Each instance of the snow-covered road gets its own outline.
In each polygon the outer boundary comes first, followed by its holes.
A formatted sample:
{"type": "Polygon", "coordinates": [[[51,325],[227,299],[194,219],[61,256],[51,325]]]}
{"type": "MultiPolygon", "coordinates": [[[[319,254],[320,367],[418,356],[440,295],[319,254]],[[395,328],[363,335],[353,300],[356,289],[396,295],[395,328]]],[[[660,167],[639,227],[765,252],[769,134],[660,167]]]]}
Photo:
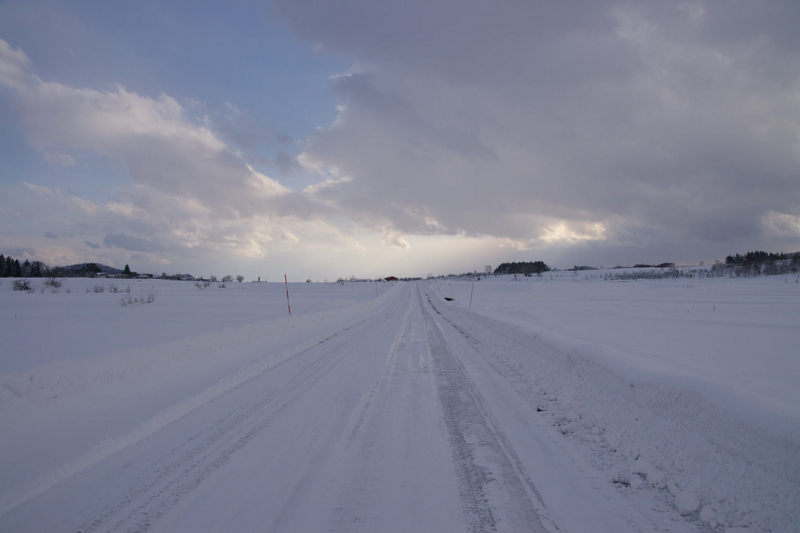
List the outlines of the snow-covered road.
{"type": "Polygon", "coordinates": [[[265,366],[160,426],[110,450],[14,503],[0,518],[0,531],[534,531],[697,531],[671,508],[634,500],[597,471],[584,452],[573,447],[533,403],[523,397],[478,349],[474,330],[441,315],[442,302],[431,295],[425,285],[401,284],[349,324],[337,326],[312,345],[301,343],[278,363],[265,366]]]}

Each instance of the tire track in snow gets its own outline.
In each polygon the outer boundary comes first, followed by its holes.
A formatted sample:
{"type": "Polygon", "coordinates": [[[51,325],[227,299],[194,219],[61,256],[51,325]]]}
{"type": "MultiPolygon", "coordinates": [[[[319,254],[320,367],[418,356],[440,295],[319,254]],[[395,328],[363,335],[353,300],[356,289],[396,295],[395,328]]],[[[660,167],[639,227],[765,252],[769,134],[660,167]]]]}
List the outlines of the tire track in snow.
{"type": "MultiPolygon", "coordinates": [[[[392,459],[399,460],[401,456],[391,454],[395,451],[385,439],[390,432],[385,425],[394,423],[403,425],[401,421],[387,422],[392,419],[391,412],[387,412],[387,404],[400,409],[408,408],[403,398],[397,398],[397,391],[402,389],[398,379],[404,370],[398,368],[401,357],[406,364],[410,359],[407,353],[401,356],[415,341],[412,323],[421,320],[418,303],[413,291],[409,290],[406,309],[402,322],[386,355],[380,376],[358,407],[352,428],[345,443],[345,448],[358,456],[359,460],[351,464],[341,490],[341,496],[335,507],[336,514],[329,522],[329,531],[366,531],[386,529],[387,525],[376,518],[377,508],[376,498],[384,488],[381,468],[376,463],[392,459]]],[[[411,434],[422,425],[422,421],[415,421],[419,425],[413,428],[404,427],[411,434]]],[[[420,382],[414,379],[413,384],[419,388],[420,382]]]]}
{"type": "MultiPolygon", "coordinates": [[[[78,531],[85,533],[100,530],[138,532],[148,531],[153,521],[176,505],[182,498],[227,462],[229,458],[270,425],[276,416],[283,412],[367,338],[367,334],[355,335],[361,329],[378,330],[394,313],[390,308],[383,316],[371,317],[339,332],[294,355],[291,360],[321,350],[310,362],[279,387],[269,391],[262,399],[237,413],[229,413],[211,426],[191,436],[161,460],[144,471],[140,477],[141,481],[81,526],[78,531]],[[346,332],[354,336],[355,341],[334,346],[324,349],[328,342],[346,332]]],[[[273,367],[247,379],[251,381],[275,367],[273,367]]]]}
{"type": "Polygon", "coordinates": [[[203,391],[176,404],[144,422],[134,429],[118,437],[108,439],[99,443],[83,455],[38,478],[15,488],[0,500],[0,516],[29,501],[55,486],[92,467],[115,454],[134,445],[207,404],[237,389],[255,379],[273,370],[364,323],[365,319],[344,328],[278,361],[270,360],[253,364],[207,388],[203,391]]]}
{"type": "Polygon", "coordinates": [[[396,371],[397,361],[397,354],[402,349],[406,342],[406,338],[409,334],[412,308],[410,304],[404,316],[402,325],[395,337],[394,341],[386,357],[380,379],[373,387],[362,404],[358,409],[358,413],[352,430],[347,440],[348,449],[358,437],[362,426],[371,410],[375,398],[379,397],[396,371]]]}
{"type": "Polygon", "coordinates": [[[417,292],[427,332],[431,354],[436,370],[437,384],[459,482],[460,495],[466,520],[472,532],[503,531],[525,531],[541,533],[550,531],[542,524],[537,508],[545,508],[540,495],[477,388],[470,378],[425,304],[417,286],[417,292]]]}
{"type": "MultiPolygon", "coordinates": [[[[386,356],[382,369],[380,378],[355,408],[351,422],[348,426],[353,425],[342,435],[345,449],[350,449],[359,438],[363,426],[367,420],[374,406],[376,399],[380,397],[387,382],[396,369],[397,359],[397,352],[402,346],[408,329],[410,312],[410,308],[405,311],[402,324],[386,356]]],[[[315,481],[314,476],[304,476],[303,481],[293,489],[292,494],[282,510],[275,518],[274,522],[268,530],[273,533],[292,529],[288,524],[299,501],[307,497],[309,485],[315,481]]],[[[359,490],[359,513],[344,505],[337,506],[334,510],[339,514],[345,514],[349,512],[354,515],[348,524],[365,521],[364,511],[372,507],[371,498],[373,494],[367,487],[361,486],[359,490]]],[[[380,333],[382,328],[403,304],[399,303],[387,311],[385,316],[375,328],[357,340],[351,347],[355,352],[359,344],[366,344],[367,336],[373,333],[380,333]]],[[[308,464],[317,466],[311,470],[323,468],[327,461],[328,456],[332,453],[332,446],[326,446],[314,456],[308,458],[308,464]]],[[[334,530],[338,530],[346,524],[340,523],[334,530]]],[[[404,299],[397,298],[401,303],[404,299]]]]}

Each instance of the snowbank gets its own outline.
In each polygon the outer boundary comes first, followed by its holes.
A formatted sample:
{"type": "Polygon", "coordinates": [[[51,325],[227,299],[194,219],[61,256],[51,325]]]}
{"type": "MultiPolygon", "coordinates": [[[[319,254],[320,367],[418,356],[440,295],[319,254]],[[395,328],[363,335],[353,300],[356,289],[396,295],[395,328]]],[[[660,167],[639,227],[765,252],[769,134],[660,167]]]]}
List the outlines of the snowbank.
{"type": "Polygon", "coordinates": [[[628,491],[648,490],[672,503],[686,517],[710,527],[746,527],[760,531],[797,531],[800,494],[800,362],[796,349],[800,324],[800,285],[793,279],[776,278],[631,281],[625,283],[604,281],[604,272],[555,273],[529,278],[506,276],[475,281],[472,308],[468,309],[472,282],[431,280],[427,287],[446,316],[466,332],[501,373],[569,439],[591,449],[609,481],[628,491]]]}

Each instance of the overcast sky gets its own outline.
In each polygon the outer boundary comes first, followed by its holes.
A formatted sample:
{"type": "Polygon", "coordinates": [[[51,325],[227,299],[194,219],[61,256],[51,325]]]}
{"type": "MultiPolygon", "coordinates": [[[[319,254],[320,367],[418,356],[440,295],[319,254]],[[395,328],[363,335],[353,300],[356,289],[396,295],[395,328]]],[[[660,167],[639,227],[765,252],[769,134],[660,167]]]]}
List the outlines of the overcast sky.
{"type": "Polygon", "coordinates": [[[278,278],[286,271],[293,279],[422,275],[465,271],[514,260],[542,260],[554,267],[672,262],[692,265],[755,249],[777,252],[800,249],[800,2],[760,0],[679,1],[349,0],[66,2],[55,0],[6,0],[0,6],[0,253],[57,265],[93,261],[140,271],[278,278]]]}

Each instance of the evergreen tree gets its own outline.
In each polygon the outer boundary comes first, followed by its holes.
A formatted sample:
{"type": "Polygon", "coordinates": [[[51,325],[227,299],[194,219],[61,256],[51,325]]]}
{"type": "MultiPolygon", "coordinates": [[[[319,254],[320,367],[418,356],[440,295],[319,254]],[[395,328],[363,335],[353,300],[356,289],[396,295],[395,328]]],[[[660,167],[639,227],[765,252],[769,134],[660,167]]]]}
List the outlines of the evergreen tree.
{"type": "Polygon", "coordinates": [[[131,276],[131,271],[128,264],[126,264],[123,271],[123,274],[127,276],[131,276]]]}
{"type": "Polygon", "coordinates": [[[7,277],[6,272],[6,267],[5,256],[2,254],[0,254],[0,277],[7,277]]]}
{"type": "Polygon", "coordinates": [[[22,277],[22,269],[20,264],[18,260],[14,260],[13,267],[13,277],[22,277]]]}
{"type": "Polygon", "coordinates": [[[30,261],[26,259],[21,268],[21,273],[23,277],[27,277],[31,276],[32,269],[30,261]]]}
{"type": "Polygon", "coordinates": [[[13,277],[14,275],[14,262],[12,257],[7,255],[6,260],[6,264],[5,277],[13,277]]]}
{"type": "Polygon", "coordinates": [[[532,262],[521,262],[501,263],[494,271],[495,274],[522,274],[529,276],[533,273],[540,273],[550,271],[550,267],[541,261],[536,261],[532,262]]]}

